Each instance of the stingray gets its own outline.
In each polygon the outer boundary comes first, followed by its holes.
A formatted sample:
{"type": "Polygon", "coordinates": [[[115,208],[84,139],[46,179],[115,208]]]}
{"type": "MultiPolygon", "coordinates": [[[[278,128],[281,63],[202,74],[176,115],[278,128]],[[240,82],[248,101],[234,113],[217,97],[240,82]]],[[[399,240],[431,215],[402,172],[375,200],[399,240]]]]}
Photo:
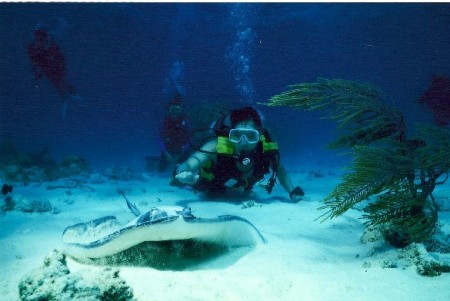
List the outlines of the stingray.
{"type": "Polygon", "coordinates": [[[172,206],[165,206],[155,207],[141,214],[137,208],[127,200],[130,210],[137,216],[125,225],[121,225],[114,216],[107,216],[83,223],[79,223],[66,228],[62,236],[64,253],[79,260],[101,258],[117,254],[145,242],[179,241],[192,240],[203,243],[214,244],[231,248],[236,247],[253,246],[261,243],[265,243],[265,239],[255,226],[247,220],[238,216],[230,215],[222,215],[212,218],[201,218],[193,215],[190,207],[172,206]]]}

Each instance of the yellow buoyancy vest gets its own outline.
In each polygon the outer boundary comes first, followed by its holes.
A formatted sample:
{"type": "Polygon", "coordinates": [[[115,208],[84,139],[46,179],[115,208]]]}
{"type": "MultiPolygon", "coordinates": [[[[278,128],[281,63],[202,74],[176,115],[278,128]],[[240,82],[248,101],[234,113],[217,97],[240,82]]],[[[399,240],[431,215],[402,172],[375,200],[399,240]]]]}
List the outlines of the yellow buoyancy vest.
{"type": "MultiPolygon", "coordinates": [[[[217,141],[216,150],[218,155],[233,155],[234,151],[234,147],[232,142],[227,137],[223,136],[218,136],[217,141]]],[[[201,166],[200,175],[201,177],[210,181],[214,178],[214,174],[212,172],[212,165],[211,161],[208,161],[201,166]]],[[[266,137],[264,135],[260,135],[260,140],[262,143],[263,149],[263,153],[267,153],[271,151],[278,151],[278,143],[274,142],[267,141],[266,137]]]]}

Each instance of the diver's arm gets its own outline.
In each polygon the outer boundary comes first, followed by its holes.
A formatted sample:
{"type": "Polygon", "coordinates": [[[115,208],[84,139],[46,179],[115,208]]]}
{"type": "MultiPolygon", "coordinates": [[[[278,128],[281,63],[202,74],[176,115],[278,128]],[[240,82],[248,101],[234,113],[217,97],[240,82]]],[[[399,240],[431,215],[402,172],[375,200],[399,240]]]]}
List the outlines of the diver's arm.
{"type": "Polygon", "coordinates": [[[296,187],[295,188],[293,184],[290,176],[286,169],[280,164],[278,167],[277,178],[279,179],[280,183],[284,189],[288,192],[290,198],[293,202],[297,202],[301,200],[304,195],[304,194],[303,190],[298,186],[296,187]]]}
{"type": "Polygon", "coordinates": [[[175,168],[174,173],[174,177],[181,182],[187,184],[192,185],[196,183],[199,179],[200,167],[206,162],[213,159],[214,154],[213,154],[216,150],[217,141],[212,140],[206,143],[201,149],[201,151],[198,151],[189,156],[186,160],[175,168]]]}
{"type": "Polygon", "coordinates": [[[289,174],[284,167],[280,164],[278,167],[277,177],[280,182],[280,183],[282,186],[286,191],[286,192],[290,193],[294,188],[292,181],[289,174]]]}

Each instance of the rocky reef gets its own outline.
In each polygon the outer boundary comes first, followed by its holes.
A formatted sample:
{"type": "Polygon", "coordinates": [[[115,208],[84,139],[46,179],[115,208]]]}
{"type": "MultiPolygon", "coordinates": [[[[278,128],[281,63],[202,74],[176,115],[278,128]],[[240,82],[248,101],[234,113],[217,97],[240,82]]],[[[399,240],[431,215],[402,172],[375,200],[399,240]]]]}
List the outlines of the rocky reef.
{"type": "Polygon", "coordinates": [[[43,266],[35,269],[26,274],[19,284],[19,290],[20,300],[25,301],[51,300],[68,301],[74,301],[78,300],[89,301],[105,300],[112,301],[129,301],[134,300],[132,289],[119,276],[119,271],[115,269],[105,268],[100,271],[90,269],[85,272],[71,272],[68,268],[65,255],[55,249],[45,258],[43,266]]]}
{"type": "Polygon", "coordinates": [[[86,159],[73,155],[66,156],[59,162],[53,159],[48,148],[33,152],[25,152],[19,149],[10,141],[3,139],[0,143],[0,177],[2,177],[7,181],[26,184],[45,181],[50,181],[62,178],[78,175],[83,175],[89,173],[90,167],[86,159]]]}

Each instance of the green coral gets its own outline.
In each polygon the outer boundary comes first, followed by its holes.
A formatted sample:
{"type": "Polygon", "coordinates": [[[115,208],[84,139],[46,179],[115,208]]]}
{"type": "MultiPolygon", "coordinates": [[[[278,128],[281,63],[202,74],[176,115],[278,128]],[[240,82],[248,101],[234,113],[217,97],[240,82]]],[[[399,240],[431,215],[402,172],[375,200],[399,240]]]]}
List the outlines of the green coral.
{"type": "Polygon", "coordinates": [[[363,201],[370,200],[365,207],[365,223],[367,227],[383,226],[385,238],[395,246],[404,246],[412,242],[421,242],[431,237],[437,228],[437,208],[432,193],[436,185],[445,182],[450,168],[450,132],[442,128],[424,124],[417,124],[417,135],[408,140],[404,118],[400,111],[385,104],[385,97],[379,89],[371,84],[337,79],[320,79],[316,82],[292,85],[288,91],[272,97],[267,105],[272,106],[285,106],[301,110],[325,110],[324,118],[335,120],[341,132],[335,141],[330,144],[330,148],[343,148],[350,149],[354,159],[349,173],[344,175],[341,182],[324,200],[324,204],[320,209],[325,210],[324,219],[337,217],[363,201]]]}

